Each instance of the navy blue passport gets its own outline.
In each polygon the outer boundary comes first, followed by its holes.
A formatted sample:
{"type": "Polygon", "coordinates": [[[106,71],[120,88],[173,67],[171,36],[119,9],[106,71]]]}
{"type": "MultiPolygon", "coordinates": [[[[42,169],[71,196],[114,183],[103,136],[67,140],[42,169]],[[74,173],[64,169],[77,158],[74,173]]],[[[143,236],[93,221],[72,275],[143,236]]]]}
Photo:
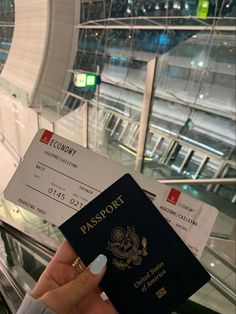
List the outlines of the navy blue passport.
{"type": "Polygon", "coordinates": [[[90,264],[96,256],[102,253],[108,257],[107,271],[100,285],[120,314],[165,314],[169,313],[183,303],[202,286],[210,280],[210,276],[176,233],[170,226],[130,175],[126,174],[108,188],[77,213],[59,227],[59,228],[86,265],[90,264]]]}

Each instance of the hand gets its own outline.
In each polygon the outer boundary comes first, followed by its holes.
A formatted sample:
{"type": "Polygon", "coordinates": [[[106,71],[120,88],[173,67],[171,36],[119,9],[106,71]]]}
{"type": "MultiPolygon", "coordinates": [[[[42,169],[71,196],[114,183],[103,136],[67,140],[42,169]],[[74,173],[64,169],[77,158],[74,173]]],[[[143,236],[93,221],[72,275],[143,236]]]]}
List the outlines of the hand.
{"type": "Polygon", "coordinates": [[[50,309],[59,314],[116,314],[117,312],[109,300],[104,301],[100,295],[102,291],[98,286],[106,270],[106,262],[103,255],[94,260],[84,271],[78,267],[71,266],[77,257],[77,256],[67,241],[64,241],[60,246],[53,258],[44,271],[38,281],[31,293],[32,298],[38,299],[50,309]]]}

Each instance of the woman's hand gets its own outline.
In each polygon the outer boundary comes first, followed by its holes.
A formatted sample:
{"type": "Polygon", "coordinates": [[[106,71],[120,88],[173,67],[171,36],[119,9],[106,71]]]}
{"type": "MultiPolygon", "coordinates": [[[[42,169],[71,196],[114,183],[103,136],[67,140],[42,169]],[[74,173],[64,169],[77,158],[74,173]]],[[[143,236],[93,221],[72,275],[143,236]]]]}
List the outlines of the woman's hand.
{"type": "Polygon", "coordinates": [[[59,314],[72,314],[76,313],[83,314],[116,314],[117,312],[110,301],[102,299],[100,295],[102,291],[98,286],[106,270],[106,257],[103,255],[99,255],[87,268],[83,270],[84,265],[75,267],[71,266],[76,259],[78,257],[66,240],[60,246],[53,258],[44,271],[38,281],[34,289],[32,290],[31,295],[33,298],[38,299],[50,309],[59,314]]]}

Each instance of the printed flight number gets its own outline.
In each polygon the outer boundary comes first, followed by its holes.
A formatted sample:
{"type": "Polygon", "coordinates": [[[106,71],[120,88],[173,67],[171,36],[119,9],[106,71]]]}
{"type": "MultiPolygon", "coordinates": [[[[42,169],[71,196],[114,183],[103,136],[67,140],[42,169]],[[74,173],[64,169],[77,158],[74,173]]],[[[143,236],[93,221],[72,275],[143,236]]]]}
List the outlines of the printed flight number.
{"type": "MultiPolygon", "coordinates": [[[[48,192],[50,195],[55,197],[61,200],[65,200],[66,198],[66,194],[59,191],[51,187],[49,189],[48,187],[48,192]]],[[[69,204],[72,205],[77,208],[82,208],[83,204],[77,200],[73,198],[70,198],[69,200],[69,204]]]]}

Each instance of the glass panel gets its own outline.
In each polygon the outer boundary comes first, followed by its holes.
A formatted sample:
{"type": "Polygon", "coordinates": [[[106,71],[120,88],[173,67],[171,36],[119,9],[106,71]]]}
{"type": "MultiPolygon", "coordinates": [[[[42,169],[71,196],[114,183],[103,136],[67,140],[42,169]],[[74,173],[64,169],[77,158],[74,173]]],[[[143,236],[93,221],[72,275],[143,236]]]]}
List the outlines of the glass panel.
{"type": "Polygon", "coordinates": [[[48,263],[48,261],[42,259],[42,257],[35,253],[30,249],[0,227],[0,253],[0,262],[4,264],[6,268],[9,268],[13,277],[19,285],[24,292],[28,292],[30,290],[34,287],[36,282],[48,263]]]}
{"type": "MultiPolygon", "coordinates": [[[[158,137],[158,139],[153,148],[152,156],[146,155],[150,157],[148,157],[144,158],[143,171],[144,174],[158,179],[166,179],[183,178],[183,175],[179,174],[177,170],[174,166],[172,167],[166,166],[168,165],[163,164],[163,161],[165,161],[171,146],[171,139],[167,137],[163,137],[163,135],[156,133],[152,140],[156,137],[158,137]]],[[[176,148],[176,152],[182,147],[180,146],[176,148]]],[[[172,161],[169,162],[172,163],[172,161]]]]}
{"type": "MultiPolygon", "coordinates": [[[[115,1],[107,0],[91,2],[85,0],[81,3],[83,3],[81,12],[82,18],[82,22],[110,18],[108,17],[117,18],[123,17],[128,18],[143,17],[148,16],[155,17],[167,16],[165,17],[174,16],[197,16],[197,9],[198,1],[168,1],[164,0],[156,1],[136,0],[128,1],[115,1]]],[[[223,2],[225,1],[214,2],[208,1],[208,9],[206,13],[206,18],[212,16],[223,16],[231,14],[235,9],[235,3],[232,1],[223,2]]],[[[207,22],[212,23],[212,20],[208,19],[207,18],[207,22]]],[[[183,22],[187,22],[184,19],[183,22]]]]}
{"type": "Polygon", "coordinates": [[[150,158],[153,154],[153,151],[157,142],[158,138],[157,135],[152,132],[148,132],[147,135],[147,142],[145,154],[146,156],[150,156],[150,158]]]}
{"type": "Polygon", "coordinates": [[[213,178],[215,174],[219,168],[220,164],[219,165],[219,160],[218,160],[211,158],[211,159],[207,161],[207,162],[204,166],[200,172],[199,177],[200,178],[204,179],[205,178],[213,178]]]}
{"type": "Polygon", "coordinates": [[[189,177],[194,178],[195,175],[198,169],[203,158],[203,156],[197,152],[194,152],[191,158],[188,163],[183,172],[185,174],[189,177]]]}
{"type": "Polygon", "coordinates": [[[0,218],[7,221],[7,222],[20,229],[27,231],[31,234],[35,236],[38,240],[41,239],[41,241],[56,248],[61,241],[62,241],[63,237],[61,233],[56,226],[49,223],[45,220],[20,207],[13,204],[5,199],[1,193],[0,196],[0,218]]]}
{"type": "MultiPolygon", "coordinates": [[[[56,121],[54,124],[54,131],[60,135],[67,138],[72,141],[81,145],[85,145],[83,143],[83,131],[84,133],[83,126],[84,107],[83,105],[79,105],[79,107],[56,121]]],[[[68,100],[72,102],[78,104],[78,99],[73,97],[68,100]]]]}
{"type": "Polygon", "coordinates": [[[69,95],[66,100],[65,105],[64,103],[64,107],[66,107],[71,110],[73,110],[77,108],[81,105],[82,101],[82,100],[69,95]]]}
{"type": "Polygon", "coordinates": [[[224,177],[227,178],[235,178],[236,176],[236,169],[232,167],[228,167],[230,168],[227,170],[227,172],[224,177]]]}
{"type": "Polygon", "coordinates": [[[172,169],[177,170],[175,171],[180,172],[180,168],[188,152],[188,148],[180,145],[178,144],[175,149],[170,160],[169,159],[169,164],[170,164],[172,169]]]}
{"type": "MultiPolygon", "coordinates": [[[[232,202],[236,201],[233,199],[235,198],[236,188],[234,184],[230,185],[220,185],[216,190],[217,195],[221,196],[221,197],[226,199],[232,202]]],[[[236,169],[230,166],[226,173],[224,177],[227,178],[236,178],[236,169]]]]}
{"type": "MultiPolygon", "coordinates": [[[[180,179],[197,177],[201,179],[213,178],[222,176],[224,160],[232,162],[234,154],[235,138],[235,62],[232,58],[236,43],[232,33],[220,32],[215,36],[207,32],[198,32],[187,37],[182,41],[162,55],[158,56],[154,89],[145,151],[150,160],[144,159],[143,170],[144,174],[158,179],[163,178],[180,179]],[[162,158],[156,158],[155,150],[167,137],[170,143],[166,148],[162,148],[162,158]],[[162,136],[162,140],[155,146],[155,141],[158,142],[158,133],[162,136]]],[[[186,193],[218,208],[219,214],[211,235],[220,239],[231,239],[235,225],[235,209],[232,203],[236,198],[234,185],[222,185],[200,184],[183,184],[178,186],[186,193]]],[[[216,261],[205,251],[202,260],[207,264],[211,258],[209,268],[221,281],[227,278],[219,272],[216,261]]],[[[224,283],[234,290],[231,280],[233,275],[232,271],[227,273],[228,278],[224,283]]],[[[235,177],[236,173],[232,169],[223,176],[235,177]]],[[[222,246],[220,250],[222,256],[227,256],[222,246]]],[[[198,300],[198,296],[202,296],[200,290],[198,295],[194,296],[192,300],[198,300]]],[[[225,268],[219,264],[219,269],[225,268]]],[[[231,305],[228,310],[232,310],[231,305]]]]}
{"type": "Polygon", "coordinates": [[[235,194],[235,186],[224,185],[220,185],[217,191],[217,195],[221,196],[223,198],[228,199],[226,200],[232,201],[235,194]]]}
{"type": "Polygon", "coordinates": [[[0,21],[3,22],[14,22],[14,10],[15,4],[13,0],[1,0],[0,5],[0,21]]]}
{"type": "Polygon", "coordinates": [[[160,58],[157,74],[157,78],[156,95],[160,92],[167,97],[170,96],[176,101],[195,103],[202,107],[213,108],[216,110],[230,113],[235,112],[235,103],[233,79],[235,71],[235,63],[232,57],[235,47],[235,40],[230,33],[219,34],[211,38],[210,34],[206,32],[202,32],[192,36],[186,41],[160,58]],[[217,70],[211,70],[218,66],[217,70]],[[230,57],[224,57],[228,55],[230,57]],[[230,80],[231,82],[227,84],[230,80]]]}
{"type": "MultiPolygon", "coordinates": [[[[92,91],[90,95],[89,118],[89,148],[103,154],[110,154],[111,149],[113,151],[112,156],[115,156],[115,150],[118,154],[127,157],[121,159],[125,162],[127,158],[133,160],[129,167],[133,167],[134,159],[137,143],[137,130],[133,131],[139,123],[141,106],[143,98],[143,94],[134,90],[138,88],[133,83],[131,78],[126,74],[133,69],[135,63],[131,62],[127,62],[120,58],[109,58],[107,64],[107,59],[102,70],[102,81],[101,85],[92,91]],[[124,148],[120,144],[124,144],[128,147],[124,148]],[[111,143],[112,146],[110,150],[108,147],[111,143]],[[126,86],[125,89],[118,85],[126,86]],[[112,85],[110,82],[112,77],[113,79],[112,85]],[[131,153],[128,149],[134,150],[131,153]]],[[[146,63],[143,67],[139,68],[139,69],[144,77],[146,70],[146,63]]],[[[140,84],[141,80],[136,83],[140,84]]],[[[133,72],[133,76],[137,73],[133,72]]]]}
{"type": "Polygon", "coordinates": [[[6,62],[11,45],[13,35],[14,27],[14,14],[15,16],[14,9],[14,1],[6,0],[1,0],[0,3],[0,74],[5,63],[6,62]]]}
{"type": "Polygon", "coordinates": [[[161,161],[164,154],[168,149],[170,144],[170,139],[162,137],[160,142],[158,144],[154,150],[153,155],[156,159],[161,161]]]}
{"type": "Polygon", "coordinates": [[[138,136],[139,134],[138,129],[135,129],[135,132],[134,132],[130,142],[130,147],[135,150],[136,146],[137,148],[138,140],[138,136]]]}
{"type": "Polygon", "coordinates": [[[130,59],[129,57],[119,56],[115,55],[115,53],[108,58],[106,63],[104,63],[104,68],[102,74],[103,80],[110,81],[114,84],[124,84],[131,89],[137,89],[137,91],[143,91],[144,87],[143,83],[145,79],[146,73],[146,63],[141,61],[130,59]]]}

